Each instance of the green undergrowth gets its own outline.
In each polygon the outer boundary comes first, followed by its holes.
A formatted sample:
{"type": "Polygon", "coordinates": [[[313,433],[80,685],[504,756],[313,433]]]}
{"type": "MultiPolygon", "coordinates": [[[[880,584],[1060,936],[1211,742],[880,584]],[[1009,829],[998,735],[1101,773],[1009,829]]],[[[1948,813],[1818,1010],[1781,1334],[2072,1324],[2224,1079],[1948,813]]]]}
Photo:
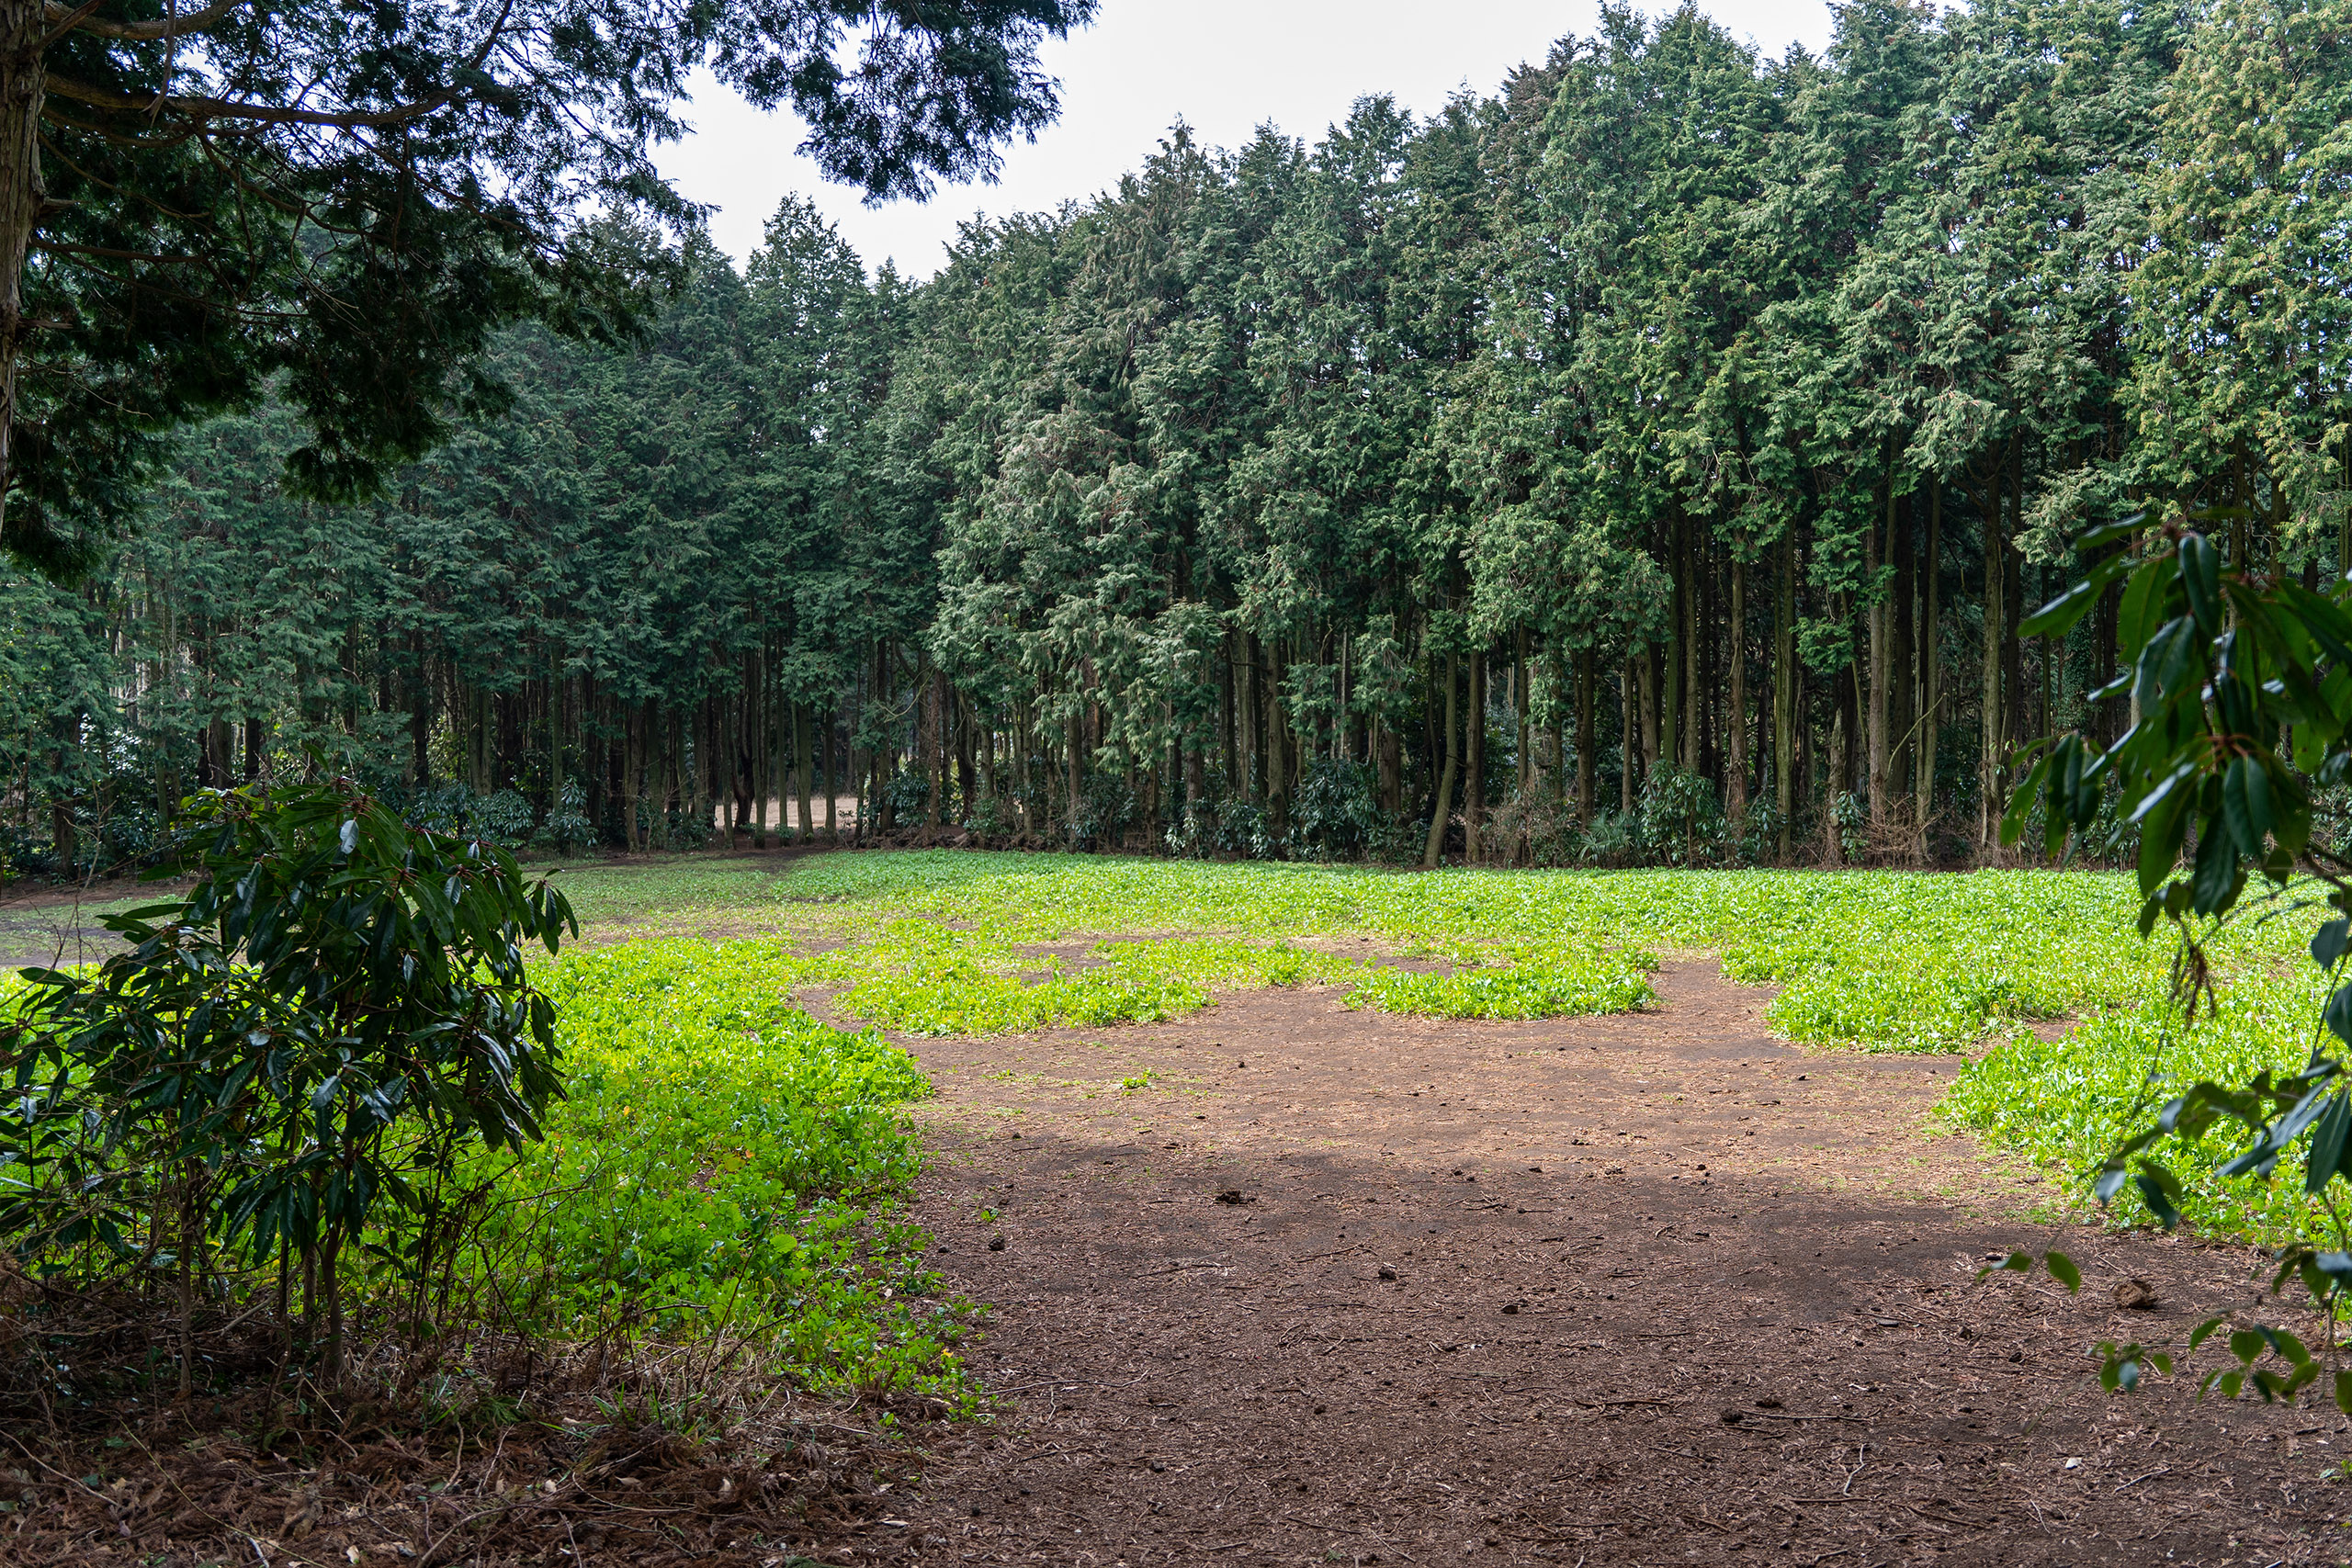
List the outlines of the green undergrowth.
{"type": "MultiPolygon", "coordinates": [[[[2083,1180],[2166,1084],[2301,1062],[2314,1006],[2299,954],[2307,921],[2247,922],[2220,943],[2221,1007],[2186,1032],[2166,1002],[2170,946],[2139,938],[2130,877],[2072,872],[1893,873],[1450,871],[1406,874],[1362,868],[935,852],[840,853],[665,875],[648,907],[695,910],[704,929],[790,931],[792,939],[694,947],[718,971],[757,973],[787,1010],[792,992],[823,987],[847,1016],[910,1034],[989,1033],[1056,1024],[1091,1027],[1181,1016],[1235,988],[1313,983],[1341,987],[1348,1006],[1460,1017],[1526,1017],[1624,1010],[1650,1000],[1651,950],[1715,953],[1729,978],[1778,987],[1765,1015],[1777,1034],[1810,1045],[1977,1054],[1943,1106],[1947,1122],[2083,1180]],[[1421,975],[1380,960],[1399,953],[1442,958],[1450,972],[1421,975]],[[2079,1021],[2057,1042],[2036,1039],[2027,1023],[2079,1021]]],[[[2191,1221],[2215,1233],[2278,1238],[2304,1226],[2298,1183],[2222,1182],[2211,1170],[2235,1149],[2218,1146],[2183,1163],[2191,1221]]],[[[596,890],[595,908],[623,907],[624,883],[596,890]]]]}
{"type": "MultiPolygon", "coordinates": [[[[2300,1066],[2318,1004],[2300,953],[2308,921],[2248,922],[2219,941],[2220,1007],[2186,1031],[2167,1000],[2171,947],[2133,929],[2139,897],[2129,876],[2083,873],[1464,872],[1405,874],[1341,867],[1209,864],[944,852],[812,857],[778,880],[780,922],[836,932],[876,971],[850,980],[842,999],[861,1015],[896,1027],[943,1032],[1167,1016],[1228,987],[1310,980],[1347,987],[1350,1005],[1462,1016],[1525,1017],[1622,1010],[1650,999],[1645,947],[1714,952],[1730,979],[1779,987],[1765,1014],[1776,1034],[1812,1045],[1978,1055],[1941,1108],[1947,1122],[2067,1173],[2079,1188],[2150,1105],[2200,1077],[2235,1082],[2262,1066],[2300,1066]],[[1022,974],[1018,947],[1083,934],[1175,928],[1217,934],[1189,939],[1097,940],[1098,970],[1022,974]],[[1339,937],[1453,960],[1453,973],[1426,976],[1299,945],[1339,937]],[[2043,1020],[2075,1025],[2049,1043],[2024,1026],[2043,1020]]],[[[2224,1181],[2211,1172],[2237,1148],[2222,1142],[2182,1161],[2190,1221],[2212,1233],[2278,1240],[2309,1226],[2294,1172],[2270,1182],[2224,1181]]],[[[2115,1213],[2128,1223],[2143,1218],[2130,1199],[2115,1213]]]]}
{"type": "MultiPolygon", "coordinates": [[[[1951,1123],[2070,1175],[2080,1190],[2120,1142],[2149,1122],[2165,1101],[2199,1079],[2241,1085],[2267,1067],[2283,1077],[2300,1069],[2311,1055],[2314,1025],[2327,995],[2321,970],[2307,962],[2292,966],[2245,965],[2220,986],[2213,1004],[2189,1027],[2158,992],[2129,1004],[2094,1009],[2062,1038],[2046,1041],[2023,1031],[2008,1036],[1964,1069],[1939,1109],[1951,1123]]],[[[2186,1223],[2200,1232],[2276,1246],[2312,1234],[2324,1216],[2303,1191],[2301,1144],[2290,1151],[2269,1179],[2220,1178],[2214,1169],[2242,1151],[2245,1139],[2222,1134],[2168,1149],[2165,1159],[2185,1185],[2179,1207],[2186,1223]]],[[[2125,1224],[2154,1223],[2135,1190],[2128,1187],[2115,1201],[2114,1217],[2125,1224]]]]}
{"type": "Polygon", "coordinates": [[[1346,1005],[1423,1016],[1517,1018],[1628,1010],[1655,998],[1647,976],[1656,961],[1646,953],[1590,941],[1448,944],[1443,953],[1454,973],[1405,973],[1380,962],[1291,944],[1229,936],[1104,939],[1087,945],[1081,963],[1023,951],[1028,946],[990,931],[959,930],[931,919],[887,920],[872,937],[785,960],[797,986],[841,987],[834,1005],[854,1017],[914,1034],[989,1034],[1056,1025],[1082,1027],[1164,1021],[1201,1010],[1220,991],[1314,983],[1344,987],[1346,1005]]]}
{"type": "Polygon", "coordinates": [[[972,1312],[922,1266],[926,1235],[901,1216],[921,1164],[919,1146],[896,1108],[931,1091],[910,1057],[871,1030],[850,1033],[820,1023],[792,1004],[790,965],[772,942],[666,940],[568,954],[545,965],[539,977],[559,1008],[569,1096],[550,1112],[544,1140],[498,1172],[469,1261],[478,1279],[507,1290],[501,1315],[539,1332],[578,1337],[616,1324],[752,1336],[801,1384],[821,1390],[919,1392],[964,1403],[967,1391],[954,1347],[972,1312]]]}
{"type": "MultiPolygon", "coordinates": [[[[1477,966],[1437,981],[1388,970],[1351,981],[1358,1004],[1504,1017],[1618,1010],[1648,999],[1627,981],[1645,948],[1715,951],[1730,978],[1781,987],[1766,1016],[1776,1032],[1794,1041],[1882,1050],[1967,1051],[2010,1022],[2064,1018],[2162,995],[2169,955],[2132,929],[2138,902],[2128,877],[2076,873],[1994,870],[1969,874],[1720,872],[1443,872],[1408,875],[1352,867],[1149,862],[942,852],[901,854],[834,854],[803,860],[775,885],[785,902],[770,919],[862,941],[922,919],[993,951],[1110,931],[1182,929],[1266,943],[1368,936],[1390,950],[1437,952],[1477,966]]],[[[2292,940],[2274,932],[2239,942],[2251,959],[2288,951],[2292,940]]],[[[1335,982],[1349,976],[1328,969],[1307,976],[1335,982]]]]}

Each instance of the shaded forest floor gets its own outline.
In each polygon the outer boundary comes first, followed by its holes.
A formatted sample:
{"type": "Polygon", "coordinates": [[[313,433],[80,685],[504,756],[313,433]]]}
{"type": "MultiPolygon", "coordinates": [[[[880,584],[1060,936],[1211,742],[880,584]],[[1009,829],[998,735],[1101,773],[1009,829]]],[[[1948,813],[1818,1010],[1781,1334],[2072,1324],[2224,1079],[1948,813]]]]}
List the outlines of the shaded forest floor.
{"type": "Polygon", "coordinates": [[[1765,994],[1721,981],[1711,960],[1669,962],[1655,1010],[1612,1018],[1469,1023],[1343,1011],[1330,991],[1250,992],[1175,1024],[912,1043],[941,1091],[922,1111],[935,1155],[924,1198],[943,1271],[996,1312],[975,1363],[1011,1407],[998,1427],[952,1436],[893,1518],[857,1533],[854,1555],[944,1562],[1672,1562],[2248,1563],[2335,1562],[2352,1546],[2337,1525],[2352,1497],[2323,1477],[2352,1443],[2336,1412],[2197,1401],[2192,1378],[2122,1397],[2098,1389],[2095,1341],[2180,1339],[2201,1315],[2252,1303],[2258,1258],[2245,1248],[2033,1224],[2049,1190],[1928,1123],[1952,1059],[1800,1052],[1770,1039],[1758,1018],[1765,994]],[[2082,1295],[2013,1276],[1971,1282],[1988,1253],[2057,1242],[2084,1266],[2082,1295]],[[2153,1286],[2154,1306],[2120,1306],[2118,1286],[2153,1286]]]}

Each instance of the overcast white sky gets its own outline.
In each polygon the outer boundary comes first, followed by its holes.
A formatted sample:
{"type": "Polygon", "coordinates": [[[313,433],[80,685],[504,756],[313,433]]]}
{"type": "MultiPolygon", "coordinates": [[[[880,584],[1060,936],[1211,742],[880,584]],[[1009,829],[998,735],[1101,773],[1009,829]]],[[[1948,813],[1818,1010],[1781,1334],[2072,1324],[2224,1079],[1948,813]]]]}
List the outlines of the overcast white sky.
{"type": "MultiPolygon", "coordinates": [[[[1096,25],[1043,51],[1045,68],[1063,83],[1062,118],[1034,143],[1008,147],[1000,184],[942,187],[929,203],[865,208],[857,193],[828,185],[795,149],[804,131],[790,114],[763,115],[706,77],[688,113],[696,133],[660,152],[657,162],[687,197],[718,207],[710,222],[716,243],[741,261],[759,243],[763,222],[789,191],[811,196],[871,267],[893,256],[902,272],[926,278],[939,267],[960,219],[1050,209],[1111,187],[1181,116],[1208,145],[1238,146],[1264,121],[1312,141],[1361,95],[1385,91],[1417,112],[1430,114],[1463,85],[1490,93],[1515,63],[1541,60],[1556,36],[1597,31],[1598,0],[1103,0],[1096,25]]],[[[1820,0],[1715,0],[1705,7],[1730,29],[1778,55],[1793,40],[1817,52],[1826,44],[1830,16],[1820,0]]]]}

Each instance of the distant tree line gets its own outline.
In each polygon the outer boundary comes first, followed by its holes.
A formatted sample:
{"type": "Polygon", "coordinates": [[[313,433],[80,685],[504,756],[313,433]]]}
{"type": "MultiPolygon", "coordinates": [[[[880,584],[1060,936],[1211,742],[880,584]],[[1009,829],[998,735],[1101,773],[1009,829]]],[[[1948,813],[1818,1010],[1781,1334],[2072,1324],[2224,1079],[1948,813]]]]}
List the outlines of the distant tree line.
{"type": "MultiPolygon", "coordinates": [[[[2071,543],[2084,525],[2146,506],[2188,511],[2241,567],[2318,581],[2352,565],[2352,0],[1979,0],[1956,12],[1877,1],[1839,7],[1828,52],[1767,59],[1691,8],[1651,23],[1629,11],[1426,120],[1369,97],[1312,147],[1270,129],[1224,152],[1178,129],[1114,190],[1053,213],[968,226],[935,279],[872,276],[809,207],[787,201],[744,269],[689,235],[649,337],[615,350],[514,329],[483,367],[512,397],[355,505],[290,499],[279,478],[300,434],[271,405],[187,438],[140,526],[78,587],[11,581],[0,681],[11,853],[21,866],[97,866],[134,856],[184,793],[327,757],[426,813],[470,814],[509,837],[650,849],[823,835],[850,795],[863,835],[952,834],[1072,847],[1514,861],[1953,861],[1990,849],[2017,749],[2053,728],[2113,741],[2134,721],[2117,660],[2121,582],[2062,637],[2020,637],[2023,616],[2092,566],[2071,543]]],[[[663,243],[616,220],[602,243],[617,253],[663,243]]]]}

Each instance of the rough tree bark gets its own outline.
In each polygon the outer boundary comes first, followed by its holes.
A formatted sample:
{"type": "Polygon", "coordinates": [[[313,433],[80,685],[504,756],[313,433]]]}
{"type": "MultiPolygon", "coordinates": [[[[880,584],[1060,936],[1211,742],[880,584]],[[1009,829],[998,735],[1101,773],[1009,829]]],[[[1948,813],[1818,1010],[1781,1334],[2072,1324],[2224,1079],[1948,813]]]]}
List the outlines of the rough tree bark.
{"type": "Polygon", "coordinates": [[[1446,687],[1443,705],[1445,717],[1444,761],[1432,807],[1430,822],[1423,859],[1424,869],[1434,869],[1440,862],[1450,815],[1450,805],[1460,761],[1458,739],[1460,728],[1458,720],[1459,654],[1449,652],[1446,657],[1446,687]]]}
{"type": "Polygon", "coordinates": [[[1745,644],[1747,561],[1735,554],[1731,564],[1725,656],[1728,678],[1727,753],[1724,769],[1724,797],[1726,816],[1734,825],[1742,823],[1747,809],[1747,778],[1748,771],[1747,671],[1745,644]]]}
{"type": "Polygon", "coordinates": [[[1792,854],[1798,722],[1795,683],[1795,581],[1797,558],[1793,528],[1784,530],[1781,542],[1779,568],[1775,573],[1775,619],[1773,654],[1773,744],[1779,857],[1785,863],[1792,854]]]}
{"type": "Polygon", "coordinates": [[[48,25],[43,0],[0,0],[0,156],[6,166],[0,168],[0,530],[7,526],[6,497],[13,485],[14,428],[17,422],[19,357],[28,327],[23,306],[23,276],[46,194],[41,171],[40,141],[46,78],[42,51],[48,25]]]}

